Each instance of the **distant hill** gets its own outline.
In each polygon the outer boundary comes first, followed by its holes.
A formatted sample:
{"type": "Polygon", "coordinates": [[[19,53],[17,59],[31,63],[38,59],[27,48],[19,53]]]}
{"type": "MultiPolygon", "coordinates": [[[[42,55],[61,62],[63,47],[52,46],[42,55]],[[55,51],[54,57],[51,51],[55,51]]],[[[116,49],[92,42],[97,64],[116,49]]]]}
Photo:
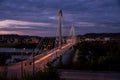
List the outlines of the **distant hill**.
{"type": "Polygon", "coordinates": [[[104,37],[119,38],[120,38],[120,33],[88,33],[84,35],[79,35],[79,37],[84,37],[91,38],[104,37]]]}
{"type": "Polygon", "coordinates": [[[22,35],[13,34],[9,34],[7,35],[0,35],[0,38],[4,37],[5,38],[39,38],[41,37],[35,36],[22,35]]]}

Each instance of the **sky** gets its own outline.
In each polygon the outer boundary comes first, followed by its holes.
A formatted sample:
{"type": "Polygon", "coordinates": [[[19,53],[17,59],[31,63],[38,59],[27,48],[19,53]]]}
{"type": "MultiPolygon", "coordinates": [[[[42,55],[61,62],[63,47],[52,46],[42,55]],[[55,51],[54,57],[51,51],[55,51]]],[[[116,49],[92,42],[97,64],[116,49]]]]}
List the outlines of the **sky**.
{"type": "Polygon", "coordinates": [[[69,35],[72,24],[74,24],[75,28],[75,31],[76,35],[90,33],[115,33],[120,32],[120,0],[0,0],[0,34],[16,34],[25,35],[44,36],[57,36],[58,34],[58,13],[59,9],[62,9],[63,13],[62,30],[62,34],[65,35],[69,35]]]}

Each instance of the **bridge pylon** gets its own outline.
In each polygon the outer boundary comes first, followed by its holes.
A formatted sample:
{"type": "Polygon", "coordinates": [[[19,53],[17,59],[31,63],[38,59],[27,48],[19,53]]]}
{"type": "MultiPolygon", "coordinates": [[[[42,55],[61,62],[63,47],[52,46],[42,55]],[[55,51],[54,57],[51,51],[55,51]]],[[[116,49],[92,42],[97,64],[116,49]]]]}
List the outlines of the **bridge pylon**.
{"type": "Polygon", "coordinates": [[[62,20],[63,16],[61,8],[58,13],[59,21],[58,19],[59,29],[59,48],[61,48],[62,44],[62,20]]]}
{"type": "Polygon", "coordinates": [[[76,42],[76,37],[74,24],[72,24],[71,31],[71,41],[74,45],[76,42]]]}

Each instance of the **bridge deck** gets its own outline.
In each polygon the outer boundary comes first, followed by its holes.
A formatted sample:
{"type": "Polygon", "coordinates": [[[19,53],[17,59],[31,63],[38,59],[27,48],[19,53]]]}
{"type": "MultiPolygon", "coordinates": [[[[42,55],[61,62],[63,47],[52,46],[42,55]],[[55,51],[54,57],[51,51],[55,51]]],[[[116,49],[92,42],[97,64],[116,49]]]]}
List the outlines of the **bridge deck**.
{"type": "MultiPolygon", "coordinates": [[[[41,54],[35,56],[34,59],[35,71],[41,70],[44,69],[44,68],[49,61],[51,61],[56,58],[63,54],[64,52],[65,51],[73,45],[74,44],[69,43],[69,44],[64,45],[60,48],[62,49],[56,48],[51,50],[47,52],[45,52],[41,54]]],[[[8,75],[6,76],[11,76],[15,75],[19,77],[20,77],[21,73],[21,62],[11,65],[7,66],[6,68],[4,67],[0,67],[0,72],[4,71],[2,72],[4,72],[5,68],[6,70],[8,75]]],[[[22,62],[23,71],[30,73],[32,73],[33,69],[33,60],[32,62],[33,58],[32,57],[22,62]]]]}

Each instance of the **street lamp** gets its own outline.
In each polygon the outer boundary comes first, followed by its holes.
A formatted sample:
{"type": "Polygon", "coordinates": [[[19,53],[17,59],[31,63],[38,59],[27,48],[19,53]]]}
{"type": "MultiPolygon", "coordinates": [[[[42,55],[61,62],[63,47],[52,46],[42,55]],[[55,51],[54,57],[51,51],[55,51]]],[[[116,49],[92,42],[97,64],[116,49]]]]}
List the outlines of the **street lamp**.
{"type": "Polygon", "coordinates": [[[32,57],[33,61],[32,59],[33,63],[33,76],[34,74],[35,69],[34,60],[34,50],[32,53],[32,57]]]}
{"type": "Polygon", "coordinates": [[[25,48],[23,48],[21,52],[21,78],[23,78],[23,60],[22,62],[23,57],[23,53],[25,50],[25,48]]]}

